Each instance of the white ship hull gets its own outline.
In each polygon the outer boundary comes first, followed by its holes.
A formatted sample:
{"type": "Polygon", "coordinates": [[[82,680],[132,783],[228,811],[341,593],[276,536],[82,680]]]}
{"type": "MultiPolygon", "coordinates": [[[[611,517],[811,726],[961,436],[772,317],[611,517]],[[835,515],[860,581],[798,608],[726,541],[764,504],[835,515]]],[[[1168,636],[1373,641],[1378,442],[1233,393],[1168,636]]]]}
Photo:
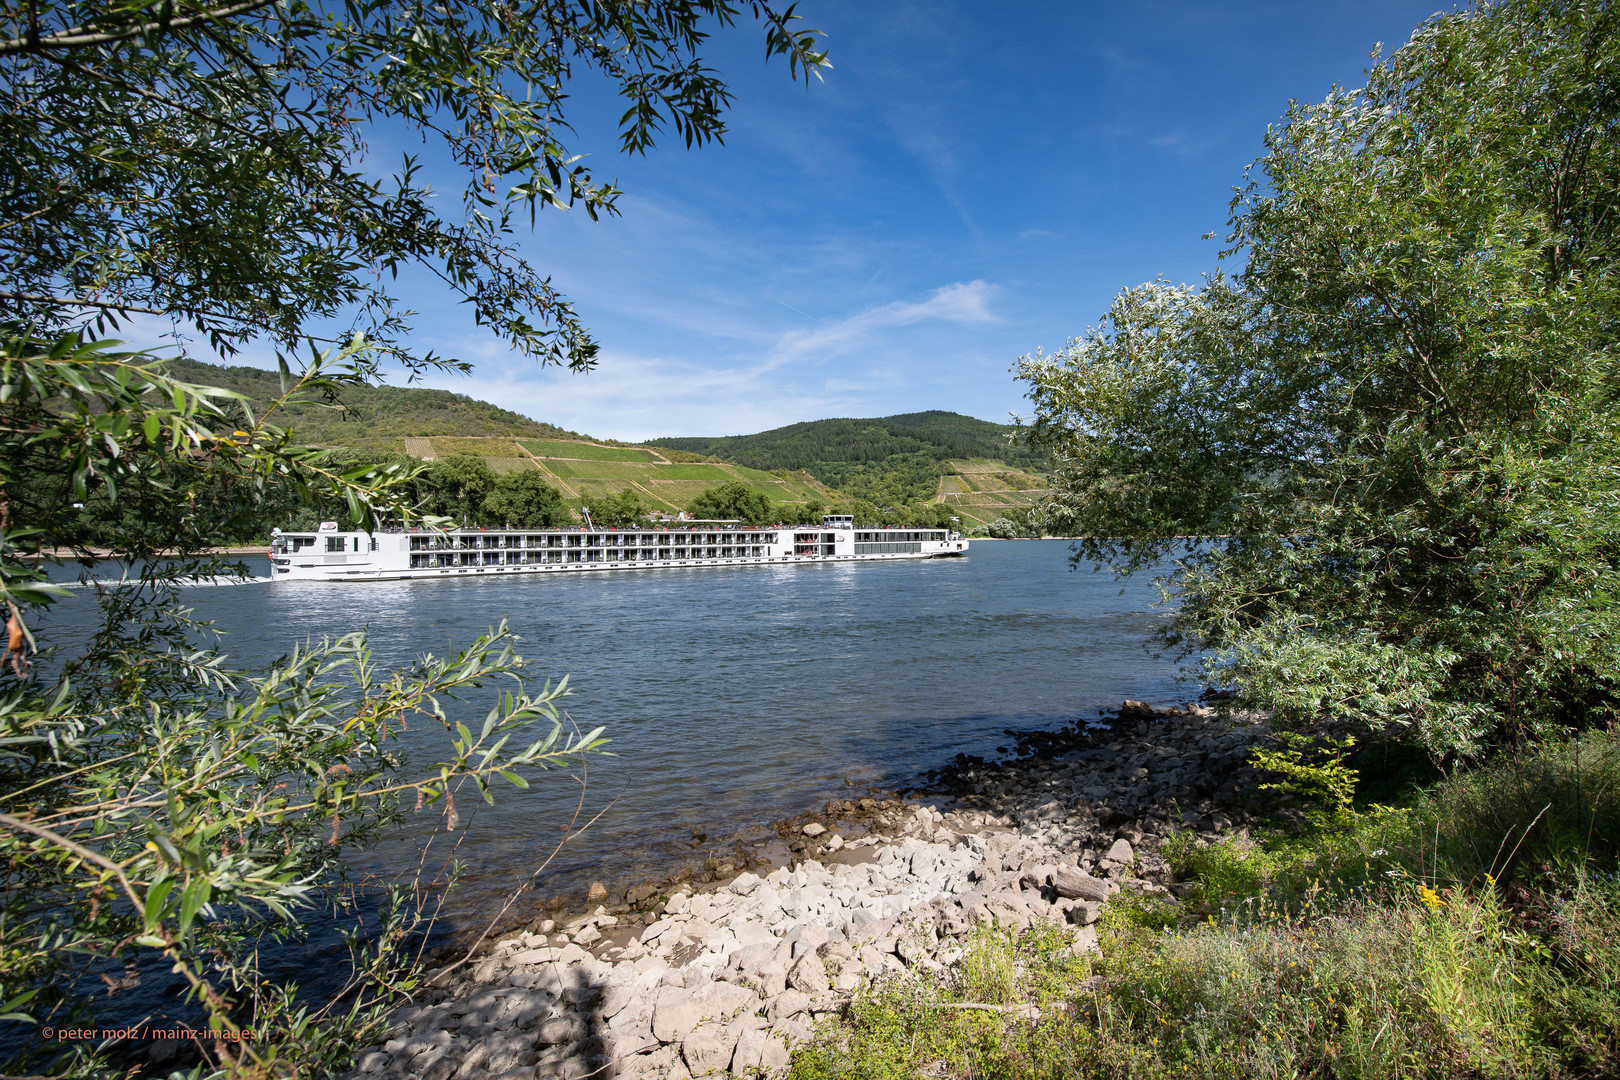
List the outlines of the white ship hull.
{"type": "Polygon", "coordinates": [[[617,573],[717,566],[761,566],[937,558],[965,555],[969,541],[942,529],[855,527],[848,518],[828,518],[825,524],[769,527],[579,528],[534,530],[340,531],[330,522],[314,533],[278,533],[272,542],[273,579],[342,582],[413,579],[437,579],[569,573],[617,573]]]}

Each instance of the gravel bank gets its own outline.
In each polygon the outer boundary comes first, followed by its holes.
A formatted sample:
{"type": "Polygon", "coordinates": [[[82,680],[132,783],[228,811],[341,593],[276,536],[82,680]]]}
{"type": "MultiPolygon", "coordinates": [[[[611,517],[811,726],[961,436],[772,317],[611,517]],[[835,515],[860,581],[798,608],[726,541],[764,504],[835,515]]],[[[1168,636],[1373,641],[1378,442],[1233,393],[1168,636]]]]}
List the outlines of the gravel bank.
{"type": "Polygon", "coordinates": [[[964,757],[930,777],[930,800],[830,802],[824,814],[782,824],[776,845],[710,863],[697,876],[634,887],[614,904],[597,888],[594,908],[570,918],[544,919],[494,942],[478,959],[443,972],[422,1002],[396,1012],[390,1039],[362,1056],[354,1080],[520,1080],[596,1077],[680,1078],[779,1072],[819,1017],[840,1009],[865,980],[903,969],[944,973],[961,957],[961,939],[980,923],[1022,928],[1044,919],[1065,926],[1077,953],[1098,948],[1094,925],[1109,897],[1123,890],[1173,896],[1178,888],[1158,846],[1174,828],[1191,828],[1207,838],[1248,825],[1233,802],[1252,776],[1246,754],[1265,732],[1249,718],[1223,716],[1199,706],[1159,711],[1128,701],[1115,717],[1095,727],[1014,735],[1019,754],[998,763],[964,757]],[[787,863],[767,870],[774,853],[787,863]]]}

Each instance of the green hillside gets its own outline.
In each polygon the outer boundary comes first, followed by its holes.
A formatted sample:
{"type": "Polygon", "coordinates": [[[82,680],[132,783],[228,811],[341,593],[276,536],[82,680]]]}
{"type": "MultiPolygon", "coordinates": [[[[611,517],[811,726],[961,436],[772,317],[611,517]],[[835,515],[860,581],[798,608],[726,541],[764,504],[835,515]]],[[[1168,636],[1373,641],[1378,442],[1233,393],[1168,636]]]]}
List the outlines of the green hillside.
{"type": "Polygon", "coordinates": [[[520,445],[533,457],[547,458],[645,462],[659,459],[652,451],[639,448],[592,444],[578,441],[550,440],[523,440],[520,445]]]}
{"type": "Polygon", "coordinates": [[[899,455],[925,454],[935,460],[989,458],[1024,467],[1037,465],[1040,457],[1026,447],[1009,442],[1013,428],[950,412],[936,410],[869,419],[840,418],[799,423],[750,435],[651,439],[653,445],[704,454],[763,470],[806,469],[816,474],[818,463],[874,463],[899,455]]]}
{"type": "Polygon", "coordinates": [[[670,461],[655,448],[604,445],[582,440],[487,438],[459,436],[402,439],[407,452],[424,459],[440,459],[458,454],[474,454],[485,459],[496,471],[533,470],[545,476],[572,503],[579,504],[632,489],[649,509],[673,514],[687,508],[704,490],[730,482],[740,482],[777,503],[820,506],[836,499],[838,495],[801,476],[779,475],[723,462],[693,463],[670,461]]]}
{"type": "Polygon", "coordinates": [[[959,517],[965,529],[982,528],[998,518],[1027,519],[1030,509],[1049,493],[1045,479],[1037,474],[1013,468],[1002,462],[989,459],[955,460],[947,463],[951,471],[940,478],[936,501],[951,508],[951,513],[959,517]]]}
{"type": "Polygon", "coordinates": [[[842,495],[857,516],[887,517],[937,513],[942,506],[967,529],[982,528],[999,517],[1027,521],[1030,509],[1048,492],[1039,456],[1011,438],[1015,429],[950,412],[930,411],[869,419],[833,419],[800,423],[751,435],[699,438],[666,438],[654,440],[656,447],[674,452],[699,453],[754,468],[800,470],[842,495]]]}
{"type": "MultiPolygon", "coordinates": [[[[931,411],[871,419],[833,419],[796,424],[752,435],[711,438],[667,438],[645,447],[602,443],[461,394],[415,387],[357,386],[343,389],[340,410],[309,404],[286,408],[279,419],[303,443],[365,451],[403,453],[429,461],[470,453],[481,458],[497,473],[539,472],[574,505],[633,490],[649,509],[671,513],[686,509],[704,490],[737,481],[783,505],[852,513],[864,520],[901,521],[955,515],[966,529],[982,528],[998,518],[1022,518],[1046,490],[1032,454],[1007,440],[1012,428],[949,412],[931,411]]],[[[246,395],[260,414],[281,391],[276,372],[174,360],[169,368],[182,379],[227,388],[246,395]]]]}
{"type": "MultiPolygon", "coordinates": [[[[293,405],[278,413],[277,423],[290,429],[297,440],[313,445],[399,452],[406,449],[404,439],[414,437],[448,436],[580,439],[584,437],[464,395],[436,389],[389,386],[353,386],[342,389],[339,410],[313,404],[293,405]]],[[[250,367],[213,365],[176,358],[167,367],[179,379],[230,389],[247,397],[259,415],[281,391],[278,373],[250,367]]]]}

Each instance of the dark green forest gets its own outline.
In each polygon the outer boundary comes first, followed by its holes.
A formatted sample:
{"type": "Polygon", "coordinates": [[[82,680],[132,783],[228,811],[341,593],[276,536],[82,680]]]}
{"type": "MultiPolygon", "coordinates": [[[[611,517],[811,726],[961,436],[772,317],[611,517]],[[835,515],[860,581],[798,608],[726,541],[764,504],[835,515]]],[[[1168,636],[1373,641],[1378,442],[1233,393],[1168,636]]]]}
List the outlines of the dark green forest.
{"type": "Polygon", "coordinates": [[[817,468],[830,463],[863,464],[882,462],[897,455],[924,454],[938,461],[953,458],[991,458],[1021,467],[1036,467],[1044,456],[1023,443],[1009,440],[1015,429],[947,411],[934,410],[876,418],[839,418],[805,422],[744,436],[665,438],[650,440],[655,445],[708,455],[761,470],[804,469],[828,483],[817,468]]]}

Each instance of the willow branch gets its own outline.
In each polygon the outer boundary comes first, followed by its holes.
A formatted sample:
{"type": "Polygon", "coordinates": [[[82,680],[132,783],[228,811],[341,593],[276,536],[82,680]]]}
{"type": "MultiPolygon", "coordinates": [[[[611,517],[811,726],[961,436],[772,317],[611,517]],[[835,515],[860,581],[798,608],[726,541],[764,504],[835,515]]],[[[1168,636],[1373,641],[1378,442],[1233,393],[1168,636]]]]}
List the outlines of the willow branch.
{"type": "Polygon", "coordinates": [[[234,6],[203,12],[178,19],[160,20],[133,25],[117,31],[96,32],[85,26],[74,27],[48,36],[33,35],[0,41],[0,57],[57,50],[88,48],[159,32],[171,32],[248,13],[254,10],[272,5],[278,0],[246,0],[234,6]]]}
{"type": "Polygon", "coordinates": [[[125,893],[138,910],[144,910],[144,901],[136,890],[120,865],[89,849],[57,833],[8,814],[0,813],[0,824],[44,839],[106,870],[115,876],[125,893]]]}

